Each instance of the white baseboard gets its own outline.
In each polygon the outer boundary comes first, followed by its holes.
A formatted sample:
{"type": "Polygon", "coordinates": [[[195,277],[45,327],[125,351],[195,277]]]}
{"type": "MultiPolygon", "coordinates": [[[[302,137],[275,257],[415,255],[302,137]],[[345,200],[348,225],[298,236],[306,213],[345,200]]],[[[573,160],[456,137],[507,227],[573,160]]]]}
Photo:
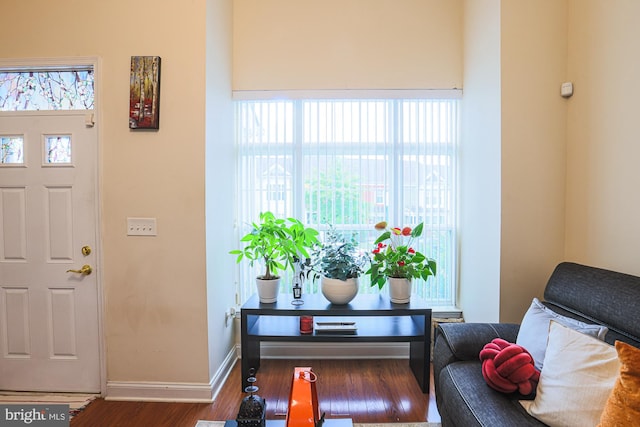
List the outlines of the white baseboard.
{"type": "Polygon", "coordinates": [[[172,383],[150,382],[127,382],[109,381],[107,384],[107,393],[104,400],[125,401],[166,402],[197,402],[208,403],[212,402],[212,388],[210,384],[202,383],[172,383]]]}
{"type": "Polygon", "coordinates": [[[239,346],[235,344],[231,349],[225,358],[222,364],[216,373],[210,381],[211,387],[213,391],[211,401],[215,400],[221,389],[225,383],[235,364],[240,358],[239,355],[240,355],[239,346]]]}
{"type": "Polygon", "coordinates": [[[238,350],[235,345],[225,358],[221,366],[216,373],[208,383],[175,383],[107,381],[105,400],[161,402],[196,402],[209,403],[213,401],[224,384],[234,365],[238,359],[238,350]]]}
{"type": "MultiPolygon", "coordinates": [[[[198,402],[209,403],[214,400],[224,384],[236,362],[240,357],[240,348],[238,344],[230,350],[222,364],[209,383],[172,383],[148,382],[108,381],[105,400],[163,402],[198,402]]],[[[409,358],[409,343],[309,343],[305,344],[281,342],[275,343],[261,343],[261,358],[336,359],[409,358]]]]}

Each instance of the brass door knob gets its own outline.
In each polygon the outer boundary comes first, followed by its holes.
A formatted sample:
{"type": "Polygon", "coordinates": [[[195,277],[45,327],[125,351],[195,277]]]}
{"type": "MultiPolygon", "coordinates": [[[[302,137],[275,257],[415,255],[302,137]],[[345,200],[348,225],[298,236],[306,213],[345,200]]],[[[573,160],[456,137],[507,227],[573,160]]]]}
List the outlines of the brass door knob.
{"type": "Polygon", "coordinates": [[[92,272],[92,267],[89,265],[84,265],[80,268],[82,269],[77,270],[73,269],[67,270],[67,272],[77,273],[85,275],[90,275],[92,272]]]}

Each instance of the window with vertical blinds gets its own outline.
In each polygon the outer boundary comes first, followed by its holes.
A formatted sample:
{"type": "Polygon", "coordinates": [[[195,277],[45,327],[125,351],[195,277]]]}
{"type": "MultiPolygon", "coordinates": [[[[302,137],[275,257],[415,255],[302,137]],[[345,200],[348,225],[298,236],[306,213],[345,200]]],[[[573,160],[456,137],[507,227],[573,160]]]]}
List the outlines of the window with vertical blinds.
{"type": "MultiPolygon", "coordinates": [[[[435,306],[455,306],[456,266],[456,241],[457,159],[459,108],[459,99],[395,99],[334,99],[244,100],[236,101],[237,174],[238,178],[237,209],[240,236],[250,231],[250,224],[257,220],[260,212],[269,211],[280,217],[295,217],[322,232],[332,226],[350,235],[355,232],[362,248],[369,252],[380,232],[374,231],[374,223],[385,220],[392,226],[414,226],[424,221],[424,235],[415,242],[420,251],[437,261],[438,275],[425,282],[414,284],[414,291],[435,306]]],[[[239,294],[242,303],[255,291],[254,277],[258,274],[258,268],[251,269],[246,263],[238,265],[239,294]]],[[[360,278],[362,293],[380,292],[377,287],[371,289],[367,275],[360,278]]],[[[308,280],[304,285],[304,293],[318,292],[318,284],[308,280]]],[[[291,279],[284,278],[281,292],[290,292],[291,279]]]]}

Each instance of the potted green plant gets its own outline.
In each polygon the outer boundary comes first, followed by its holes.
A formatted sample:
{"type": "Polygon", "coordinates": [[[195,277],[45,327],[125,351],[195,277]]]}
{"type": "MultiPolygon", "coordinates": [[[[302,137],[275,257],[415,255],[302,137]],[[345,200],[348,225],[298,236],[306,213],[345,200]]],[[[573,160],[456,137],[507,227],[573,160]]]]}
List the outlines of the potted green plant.
{"type": "Polygon", "coordinates": [[[236,263],[240,262],[246,258],[252,267],[256,262],[261,262],[265,268],[264,273],[258,276],[256,280],[260,302],[267,303],[272,303],[276,301],[280,282],[280,273],[288,269],[294,270],[294,263],[300,258],[309,258],[308,250],[319,243],[317,230],[306,226],[300,221],[294,218],[276,218],[272,212],[267,211],[260,214],[260,223],[252,223],[252,230],[240,239],[246,244],[243,249],[231,250],[230,254],[237,256],[236,263]]]}
{"type": "Polygon", "coordinates": [[[308,273],[313,273],[314,279],[321,278],[321,292],[332,304],[348,304],[357,295],[360,275],[364,273],[364,267],[369,262],[369,258],[365,252],[359,249],[354,234],[349,240],[342,234],[336,231],[331,225],[322,243],[316,246],[310,259],[308,259],[303,267],[308,273]]]}
{"type": "Polygon", "coordinates": [[[375,241],[375,247],[372,252],[373,257],[370,268],[365,272],[371,276],[371,286],[377,286],[381,289],[388,280],[390,286],[389,290],[391,301],[395,303],[408,303],[410,299],[412,280],[421,278],[425,280],[436,275],[436,261],[415,250],[411,245],[414,239],[422,235],[423,223],[418,224],[415,228],[405,227],[401,228],[397,227],[387,228],[387,221],[376,224],[375,228],[383,233],[375,241]]]}

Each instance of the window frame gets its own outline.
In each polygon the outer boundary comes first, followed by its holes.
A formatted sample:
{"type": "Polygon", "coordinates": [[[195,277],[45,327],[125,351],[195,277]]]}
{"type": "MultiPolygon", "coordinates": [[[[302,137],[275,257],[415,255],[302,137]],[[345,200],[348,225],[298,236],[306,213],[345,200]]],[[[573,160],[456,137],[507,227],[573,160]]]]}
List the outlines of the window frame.
{"type": "MultiPolygon", "coordinates": [[[[294,110],[299,110],[301,104],[296,101],[313,100],[377,100],[383,97],[385,102],[401,102],[407,100],[459,100],[463,94],[458,90],[428,90],[406,91],[399,91],[285,91],[250,91],[234,92],[234,101],[275,101],[294,102],[294,110]]],[[[451,289],[447,301],[439,301],[435,305],[450,307],[456,305],[458,284],[457,275],[457,227],[457,197],[459,189],[457,185],[457,164],[453,196],[455,200],[450,201],[454,206],[455,217],[450,227],[452,250],[450,254],[453,264],[450,270],[451,289]]],[[[280,149],[284,151],[290,149],[301,158],[301,154],[305,149],[301,134],[300,124],[294,124],[293,144],[284,144],[280,149]]],[[[239,300],[240,304],[250,296],[252,292],[243,291],[243,287],[251,289],[255,286],[252,280],[250,284],[246,283],[251,276],[237,275],[239,300]]],[[[455,140],[450,149],[450,155],[457,162],[458,156],[460,109],[460,103],[455,103],[456,119],[455,140]]],[[[325,229],[317,224],[307,222],[303,207],[304,201],[292,207],[293,211],[292,215],[311,226],[323,231],[325,229]]],[[[402,217],[402,191],[392,191],[392,199],[388,204],[398,207],[395,216],[402,217]]],[[[301,180],[292,180],[291,190],[297,200],[304,200],[304,192],[301,180]]],[[[310,285],[304,292],[319,292],[317,285],[310,285]]],[[[437,195],[437,202],[440,207],[445,203],[443,195],[437,195]]],[[[379,200],[381,189],[373,190],[373,197],[379,200]]],[[[290,292],[286,276],[282,286],[285,291],[290,292]]],[[[248,231],[239,227],[238,232],[238,239],[248,231]]],[[[394,112],[394,123],[403,120],[394,112]]],[[[293,174],[302,166],[298,164],[293,167],[293,174]]],[[[404,154],[411,151],[410,147],[403,147],[404,154]]],[[[367,248],[367,242],[361,242],[362,248],[367,248]]],[[[286,192],[290,191],[287,185],[283,184],[286,192]]],[[[376,287],[370,292],[379,292],[376,287]]],[[[301,111],[297,111],[293,114],[301,115],[301,111]]],[[[373,224],[362,225],[372,228],[373,224]]],[[[236,116],[236,133],[238,128],[236,116]]],[[[395,133],[397,129],[390,130],[395,133]]],[[[441,178],[436,176],[433,180],[441,178]]]]}

